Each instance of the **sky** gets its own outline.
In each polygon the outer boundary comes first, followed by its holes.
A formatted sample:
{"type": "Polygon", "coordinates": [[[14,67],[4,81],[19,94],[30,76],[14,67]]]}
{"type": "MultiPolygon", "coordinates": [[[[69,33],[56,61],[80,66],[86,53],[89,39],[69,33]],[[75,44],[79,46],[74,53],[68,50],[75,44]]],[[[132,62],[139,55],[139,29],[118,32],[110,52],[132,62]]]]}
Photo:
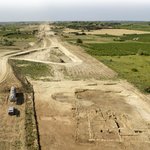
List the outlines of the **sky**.
{"type": "Polygon", "coordinates": [[[110,21],[114,20],[114,21],[118,20],[125,21],[127,20],[132,21],[150,21],[150,0],[0,0],[0,22],[11,21],[110,21]]]}

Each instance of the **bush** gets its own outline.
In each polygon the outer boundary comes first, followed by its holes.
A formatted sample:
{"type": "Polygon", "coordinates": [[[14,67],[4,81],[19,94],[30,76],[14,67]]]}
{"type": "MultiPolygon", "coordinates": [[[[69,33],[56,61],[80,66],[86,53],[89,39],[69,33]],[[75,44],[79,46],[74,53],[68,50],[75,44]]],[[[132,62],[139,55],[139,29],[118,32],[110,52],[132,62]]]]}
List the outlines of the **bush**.
{"type": "Polygon", "coordinates": [[[139,50],[137,54],[140,55],[148,56],[147,55],[149,54],[147,52],[140,50],[139,50]]]}
{"type": "Polygon", "coordinates": [[[14,45],[14,41],[6,39],[4,39],[1,41],[1,45],[6,46],[13,46],[14,45]]]}
{"type": "Polygon", "coordinates": [[[130,69],[134,72],[138,72],[139,71],[135,68],[130,69]]]}
{"type": "Polygon", "coordinates": [[[80,39],[78,39],[77,38],[76,43],[81,44],[84,42],[80,39]]]}
{"type": "Polygon", "coordinates": [[[114,39],[113,40],[113,41],[117,41],[124,42],[125,40],[120,38],[116,38],[114,39]]]}
{"type": "Polygon", "coordinates": [[[150,93],[150,87],[146,87],[148,88],[145,88],[145,92],[150,93]]]}

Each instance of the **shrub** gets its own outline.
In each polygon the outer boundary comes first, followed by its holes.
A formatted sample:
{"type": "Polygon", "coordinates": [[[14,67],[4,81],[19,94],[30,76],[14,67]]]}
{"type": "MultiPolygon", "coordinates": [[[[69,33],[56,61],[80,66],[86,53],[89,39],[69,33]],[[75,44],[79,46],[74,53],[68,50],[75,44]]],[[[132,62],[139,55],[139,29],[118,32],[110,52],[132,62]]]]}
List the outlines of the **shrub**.
{"type": "Polygon", "coordinates": [[[138,72],[139,71],[135,68],[130,69],[134,72],[138,72]]]}
{"type": "Polygon", "coordinates": [[[80,39],[78,39],[77,38],[76,43],[81,44],[84,42],[80,39]]]}
{"type": "Polygon", "coordinates": [[[14,41],[6,39],[3,39],[1,42],[2,45],[5,46],[13,46],[14,45],[14,41]]]}
{"type": "Polygon", "coordinates": [[[148,88],[145,88],[145,92],[150,93],[150,87],[146,87],[148,88]]]}
{"type": "Polygon", "coordinates": [[[149,54],[147,52],[140,50],[139,50],[137,54],[139,55],[143,55],[147,56],[149,54]]]}

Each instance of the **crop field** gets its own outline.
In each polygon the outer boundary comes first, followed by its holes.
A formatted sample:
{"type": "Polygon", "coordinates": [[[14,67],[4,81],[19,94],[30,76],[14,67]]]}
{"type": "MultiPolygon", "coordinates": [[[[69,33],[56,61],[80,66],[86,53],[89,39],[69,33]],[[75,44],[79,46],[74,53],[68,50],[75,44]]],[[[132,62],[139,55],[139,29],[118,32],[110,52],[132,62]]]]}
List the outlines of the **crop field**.
{"type": "Polygon", "coordinates": [[[111,43],[87,44],[82,46],[85,47],[86,52],[93,56],[97,57],[96,58],[104,63],[110,67],[117,72],[118,72],[120,77],[126,79],[130,82],[137,86],[139,89],[146,92],[150,85],[150,78],[149,80],[150,69],[149,64],[150,66],[150,43],[146,41],[145,43],[137,42],[129,42],[111,43]]]}
{"type": "Polygon", "coordinates": [[[127,42],[125,43],[104,43],[98,44],[100,43],[92,44],[87,44],[84,46],[88,49],[85,50],[92,55],[98,56],[96,55],[103,56],[118,56],[133,55],[140,54],[141,56],[143,52],[143,55],[150,55],[150,49],[149,51],[150,43],[131,43],[127,42]]]}
{"type": "Polygon", "coordinates": [[[115,26],[117,28],[128,29],[135,30],[146,31],[150,31],[150,23],[148,22],[139,22],[135,23],[131,22],[133,23],[129,22],[125,22],[127,23],[122,23],[115,26]]]}
{"type": "MultiPolygon", "coordinates": [[[[150,42],[150,34],[137,34],[139,35],[135,34],[126,34],[124,35],[119,38],[118,38],[118,42],[119,40],[124,41],[133,41],[136,42],[134,41],[141,42],[150,42]]],[[[117,39],[115,39],[116,40],[117,42],[117,39]]]]}
{"type": "MultiPolygon", "coordinates": [[[[149,76],[150,72],[150,66],[149,68],[150,62],[150,34],[123,34],[122,36],[118,36],[106,34],[89,35],[83,34],[84,32],[79,31],[82,32],[78,34],[76,33],[72,33],[64,34],[63,39],[68,41],[68,42],[73,44],[77,44],[84,48],[87,53],[93,56],[114,70],[118,73],[119,77],[125,79],[131,83],[132,83],[142,91],[145,92],[149,92],[150,84],[150,80],[149,76]],[[77,43],[77,39],[81,39],[83,43],[77,43]]],[[[129,29],[134,30],[149,31],[150,27],[148,23],[133,23],[133,25],[127,22],[112,26],[114,28],[129,29]]]]}

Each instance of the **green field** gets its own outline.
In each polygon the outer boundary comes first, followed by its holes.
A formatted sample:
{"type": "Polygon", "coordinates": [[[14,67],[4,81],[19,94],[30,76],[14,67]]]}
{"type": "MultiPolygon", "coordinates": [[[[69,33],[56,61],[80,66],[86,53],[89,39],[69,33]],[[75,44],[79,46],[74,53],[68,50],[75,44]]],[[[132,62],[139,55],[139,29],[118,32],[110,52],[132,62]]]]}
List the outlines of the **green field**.
{"type": "Polygon", "coordinates": [[[127,29],[134,30],[149,31],[150,31],[150,22],[122,22],[121,24],[117,25],[115,25],[115,28],[127,29]]]}
{"type": "Polygon", "coordinates": [[[118,73],[120,78],[126,79],[131,83],[132,83],[142,91],[145,92],[149,92],[148,88],[149,90],[150,84],[150,44],[148,41],[147,43],[147,39],[143,42],[129,42],[101,43],[96,43],[82,44],[86,52],[95,57],[114,70],[118,73]]]}
{"type": "Polygon", "coordinates": [[[31,31],[31,26],[27,25],[29,24],[23,24],[15,23],[13,24],[8,24],[2,25],[1,23],[0,28],[0,49],[7,49],[9,47],[15,49],[21,49],[25,47],[29,46],[28,42],[34,42],[36,38],[35,36],[37,32],[37,27],[32,29],[31,31]]]}
{"type": "Polygon", "coordinates": [[[92,55],[97,56],[97,55],[100,56],[118,56],[133,55],[140,54],[140,56],[143,51],[143,55],[150,55],[150,43],[145,43],[129,42],[120,43],[122,42],[118,43],[95,43],[87,44],[83,44],[83,47],[85,47],[87,52],[92,55]]]}
{"type": "MultiPolygon", "coordinates": [[[[63,40],[65,40],[71,43],[79,45],[85,49],[85,51],[114,70],[118,73],[119,77],[120,78],[125,79],[136,86],[137,87],[143,92],[150,92],[150,34],[134,34],[128,35],[124,34],[123,36],[101,35],[84,35],[66,34],[63,38],[63,40]],[[77,43],[77,39],[81,39],[83,43],[77,43]]],[[[150,31],[150,23],[146,22],[138,23],[128,22],[119,24],[114,24],[113,27],[114,28],[130,29],[135,30],[150,31]]],[[[82,24],[82,28],[84,26],[83,22],[82,24]]],[[[77,24],[76,22],[76,26],[77,28],[77,24]]]]}
{"type": "Polygon", "coordinates": [[[15,64],[17,68],[17,72],[18,70],[21,74],[25,74],[24,75],[36,80],[40,79],[42,77],[53,76],[53,72],[51,67],[48,65],[40,63],[26,61],[20,60],[13,60],[13,61],[15,64]]]}
{"type": "Polygon", "coordinates": [[[108,66],[114,70],[119,73],[119,77],[127,79],[127,80],[135,85],[142,91],[146,91],[147,88],[150,87],[150,56],[145,56],[129,55],[127,56],[96,56],[97,59],[101,61],[108,66]]]}

